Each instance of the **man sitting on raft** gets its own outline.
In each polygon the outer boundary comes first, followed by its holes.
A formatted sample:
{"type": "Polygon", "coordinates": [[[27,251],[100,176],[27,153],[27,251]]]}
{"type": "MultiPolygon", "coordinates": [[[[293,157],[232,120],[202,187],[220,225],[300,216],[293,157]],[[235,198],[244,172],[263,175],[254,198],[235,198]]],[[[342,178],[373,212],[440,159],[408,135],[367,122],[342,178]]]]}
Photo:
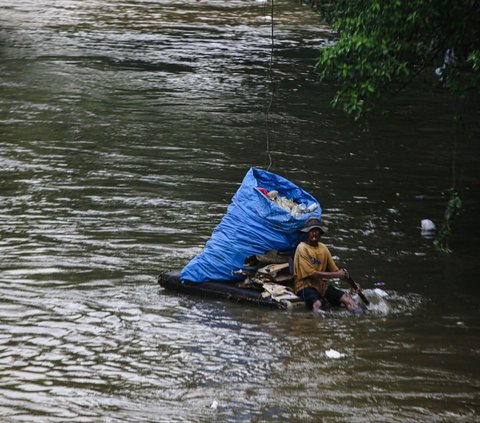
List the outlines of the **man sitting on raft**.
{"type": "Polygon", "coordinates": [[[294,258],[294,288],[295,292],[299,297],[303,298],[306,306],[315,312],[319,312],[328,304],[339,307],[342,303],[349,311],[355,312],[360,309],[353,299],[346,293],[332,286],[328,283],[327,279],[332,278],[348,279],[349,276],[347,270],[339,270],[335,263],[329,250],[324,244],[319,242],[321,235],[325,233],[326,229],[321,226],[321,221],[315,218],[309,218],[301,231],[307,233],[307,240],[298,244],[294,258]]]}

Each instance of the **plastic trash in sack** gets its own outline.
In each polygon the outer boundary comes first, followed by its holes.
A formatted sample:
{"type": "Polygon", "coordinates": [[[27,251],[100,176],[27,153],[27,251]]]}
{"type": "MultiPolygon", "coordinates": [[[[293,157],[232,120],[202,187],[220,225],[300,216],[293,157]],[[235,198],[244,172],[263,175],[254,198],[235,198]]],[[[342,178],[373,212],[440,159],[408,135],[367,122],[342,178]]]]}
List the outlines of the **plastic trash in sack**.
{"type": "Polygon", "coordinates": [[[303,235],[299,230],[303,228],[305,221],[312,217],[321,219],[322,209],[314,197],[285,178],[270,172],[255,168],[251,168],[247,173],[219,225],[214,229],[210,238],[205,245],[203,252],[191,260],[183,269],[180,277],[182,281],[200,282],[211,281],[234,281],[242,278],[231,273],[244,268],[244,262],[246,258],[270,250],[285,251],[295,249],[303,235]],[[259,187],[261,187],[269,192],[275,190],[282,196],[298,204],[305,204],[305,208],[313,211],[294,216],[263,194],[259,187]]]}
{"type": "MultiPolygon", "coordinates": [[[[318,207],[318,203],[313,203],[307,207],[306,203],[298,203],[295,201],[286,197],[279,195],[277,190],[274,190],[266,193],[267,197],[273,201],[278,205],[296,217],[302,214],[306,213],[310,213],[318,207]]],[[[261,190],[265,194],[265,189],[259,187],[258,189],[261,190]]]]}

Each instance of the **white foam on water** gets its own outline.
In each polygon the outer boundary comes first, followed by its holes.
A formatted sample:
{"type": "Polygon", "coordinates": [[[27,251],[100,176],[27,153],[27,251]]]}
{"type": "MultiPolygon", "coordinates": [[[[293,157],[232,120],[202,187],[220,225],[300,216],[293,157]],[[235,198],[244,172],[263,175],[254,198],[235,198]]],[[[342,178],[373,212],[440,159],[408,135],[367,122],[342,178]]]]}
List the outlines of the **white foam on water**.
{"type": "MultiPolygon", "coordinates": [[[[413,311],[419,308],[422,303],[423,303],[424,299],[421,295],[410,293],[398,293],[394,291],[387,291],[377,288],[373,289],[369,289],[363,290],[364,295],[366,296],[370,303],[368,307],[368,314],[386,315],[393,314],[403,314],[407,312],[411,313],[413,311]]],[[[362,302],[358,295],[354,295],[353,298],[358,304],[362,304],[362,302]]]]}

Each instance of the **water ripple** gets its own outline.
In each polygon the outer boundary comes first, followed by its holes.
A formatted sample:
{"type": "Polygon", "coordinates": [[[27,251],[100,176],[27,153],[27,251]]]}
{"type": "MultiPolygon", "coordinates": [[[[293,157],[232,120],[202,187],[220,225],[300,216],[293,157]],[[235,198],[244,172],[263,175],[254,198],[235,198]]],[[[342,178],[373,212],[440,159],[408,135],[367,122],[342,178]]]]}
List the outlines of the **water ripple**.
{"type": "Polygon", "coordinates": [[[372,313],[357,317],[335,312],[323,318],[301,310],[286,313],[170,293],[156,286],[156,277],[161,271],[180,268],[202,250],[250,166],[266,166],[265,111],[270,95],[270,23],[264,2],[203,0],[199,1],[27,0],[20,2],[5,0],[0,12],[0,125],[2,130],[0,163],[0,413],[5,421],[25,422],[158,421],[412,421],[475,421],[478,404],[478,326],[474,284],[470,283],[476,261],[458,257],[477,257],[471,244],[466,253],[438,260],[429,241],[421,240],[416,226],[425,213],[443,214],[444,199],[438,193],[450,184],[450,143],[446,118],[432,116],[445,99],[426,95],[416,100],[423,112],[390,126],[383,122],[366,135],[328,106],[333,87],[319,85],[311,67],[320,49],[332,36],[309,9],[290,1],[276,2],[274,76],[276,94],[270,115],[270,144],[275,170],[320,198],[329,232],[324,238],[339,264],[346,266],[369,294],[379,279],[390,296],[384,301],[372,301],[372,313]],[[415,128],[437,147],[433,153],[417,147],[415,128]],[[324,352],[332,348],[344,354],[340,360],[329,359],[324,352]],[[421,158],[421,168],[410,157],[421,158]]]}

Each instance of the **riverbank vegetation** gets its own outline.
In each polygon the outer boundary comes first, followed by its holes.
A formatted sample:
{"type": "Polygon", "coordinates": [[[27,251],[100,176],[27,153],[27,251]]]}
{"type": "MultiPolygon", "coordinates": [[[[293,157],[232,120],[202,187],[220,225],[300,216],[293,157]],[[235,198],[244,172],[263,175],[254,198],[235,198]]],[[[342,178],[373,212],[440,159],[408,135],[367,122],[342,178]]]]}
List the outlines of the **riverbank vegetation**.
{"type": "Polygon", "coordinates": [[[380,102],[384,101],[418,77],[434,71],[438,77],[431,82],[442,84],[454,94],[461,97],[480,90],[480,8],[477,0],[413,0],[406,2],[398,0],[354,0],[324,1],[307,1],[318,10],[338,35],[337,41],[327,48],[321,50],[317,65],[320,79],[338,81],[338,88],[332,103],[357,119],[374,111],[380,102]]]}
{"type": "MultiPolygon", "coordinates": [[[[331,105],[342,110],[356,120],[363,120],[382,109],[383,105],[409,86],[414,80],[421,78],[429,84],[440,86],[451,93],[454,115],[452,119],[457,129],[452,149],[455,153],[458,141],[470,135],[463,131],[464,110],[474,104],[477,108],[480,89],[480,8],[477,0],[412,0],[407,2],[398,0],[306,0],[333,29],[336,35],[336,41],[320,51],[316,67],[321,80],[336,82],[336,91],[331,105]]],[[[455,155],[452,166],[452,185],[445,215],[445,220],[434,244],[442,251],[449,252],[448,241],[453,229],[453,219],[460,212],[461,202],[458,192],[459,181],[455,174],[455,155]]]]}

